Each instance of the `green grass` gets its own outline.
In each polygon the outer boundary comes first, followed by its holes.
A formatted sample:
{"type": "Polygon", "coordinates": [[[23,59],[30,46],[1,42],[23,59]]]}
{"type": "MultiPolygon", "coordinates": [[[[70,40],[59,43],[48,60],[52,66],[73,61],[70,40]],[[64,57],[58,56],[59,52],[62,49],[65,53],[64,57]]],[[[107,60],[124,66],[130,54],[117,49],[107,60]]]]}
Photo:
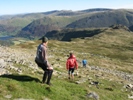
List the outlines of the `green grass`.
{"type": "Polygon", "coordinates": [[[53,100],[57,100],[62,99],[66,100],[75,99],[80,100],[86,98],[83,96],[81,96],[86,94],[86,92],[85,88],[82,88],[82,86],[74,84],[74,83],[69,82],[62,80],[57,79],[57,77],[53,77],[53,78],[52,82],[54,83],[52,87],[49,88],[47,85],[42,86],[42,85],[38,79],[30,76],[22,75],[11,75],[7,76],[3,76],[1,77],[1,81],[0,83],[2,87],[2,85],[5,86],[0,89],[4,89],[4,91],[0,91],[1,93],[1,99],[4,99],[3,95],[9,94],[13,95],[13,98],[29,98],[29,96],[32,100],[34,98],[36,100],[43,100],[43,98],[47,97],[53,100]]]}
{"type": "Polygon", "coordinates": [[[39,100],[43,100],[44,98],[48,98],[51,100],[70,100],[74,99],[79,100],[88,100],[87,95],[86,97],[87,93],[89,93],[95,91],[100,97],[103,100],[111,100],[109,99],[116,100],[127,100],[127,96],[128,92],[124,91],[121,91],[122,86],[123,85],[119,83],[114,81],[100,80],[101,84],[100,86],[99,84],[99,89],[98,89],[94,86],[89,84],[89,81],[83,84],[76,84],[73,82],[66,79],[65,81],[63,78],[63,80],[53,76],[52,79],[53,86],[50,87],[46,85],[43,85],[41,84],[39,79],[35,77],[28,75],[19,75],[15,74],[13,75],[1,76],[0,79],[1,79],[0,84],[0,99],[4,100],[5,99],[4,95],[12,95],[12,100],[16,98],[23,98],[39,100]]]}

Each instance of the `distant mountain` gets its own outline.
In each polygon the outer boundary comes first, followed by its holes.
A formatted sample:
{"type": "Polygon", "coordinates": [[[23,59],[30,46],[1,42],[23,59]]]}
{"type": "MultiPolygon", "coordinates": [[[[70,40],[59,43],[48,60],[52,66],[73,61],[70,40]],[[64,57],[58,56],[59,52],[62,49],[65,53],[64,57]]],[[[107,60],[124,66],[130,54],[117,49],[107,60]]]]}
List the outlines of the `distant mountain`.
{"type": "Polygon", "coordinates": [[[43,36],[50,32],[62,29],[66,29],[75,28],[75,29],[80,28],[97,28],[108,27],[114,25],[120,24],[125,26],[127,27],[131,27],[133,24],[133,10],[129,10],[119,9],[118,10],[99,8],[95,8],[97,9],[88,9],[79,11],[63,10],[57,10],[45,12],[37,13],[32,13],[16,15],[6,16],[0,16],[0,27],[1,25],[0,31],[0,35],[10,35],[14,34],[13,35],[17,34],[16,36],[29,38],[30,37],[34,38],[43,36]]]}
{"type": "MultiPolygon", "coordinates": [[[[28,37],[32,36],[33,37],[37,37],[44,36],[47,32],[51,32],[51,31],[60,29],[64,28],[96,28],[109,27],[113,25],[117,25],[119,24],[123,25],[127,27],[131,27],[129,26],[133,25],[133,12],[131,11],[125,10],[121,10],[103,9],[94,9],[89,10],[84,10],[79,12],[88,12],[85,14],[83,14],[71,16],[64,16],[66,13],[66,11],[65,10],[63,15],[61,12],[63,11],[60,11],[60,13],[62,16],[47,16],[41,19],[36,20],[31,23],[20,31],[18,34],[18,36],[28,37]],[[91,13],[92,12],[94,13],[91,13]]],[[[58,11],[51,12],[53,15],[53,13],[58,15],[59,13],[58,11]]],[[[67,14],[69,12],[73,12],[71,11],[67,11],[67,14]]]]}
{"type": "Polygon", "coordinates": [[[88,9],[79,11],[82,12],[100,12],[103,11],[101,12],[106,11],[110,11],[114,9],[112,9],[100,8],[96,8],[92,9],[88,9]]]}
{"type": "Polygon", "coordinates": [[[29,24],[33,21],[37,19],[39,19],[45,17],[41,14],[23,14],[21,15],[12,15],[4,16],[0,16],[0,26],[3,28],[0,28],[0,35],[4,35],[2,36],[7,35],[16,35],[18,32],[19,31],[23,28],[29,24]]]}
{"type": "Polygon", "coordinates": [[[49,15],[62,16],[71,16],[80,15],[88,13],[90,13],[94,12],[92,13],[97,12],[110,11],[113,9],[100,8],[96,8],[94,9],[89,9],[76,11],[68,10],[57,10],[45,12],[42,14],[49,15]]]}
{"type": "Polygon", "coordinates": [[[133,25],[133,12],[128,11],[124,10],[113,10],[109,11],[103,12],[93,14],[93,15],[83,18],[71,23],[72,24],[70,24],[65,27],[70,28],[89,28],[93,27],[97,28],[104,27],[108,27],[115,24],[121,24],[126,26],[129,27],[132,25],[133,25]]]}
{"type": "Polygon", "coordinates": [[[17,36],[22,37],[28,37],[29,39],[30,35],[32,37],[40,37],[46,34],[47,32],[60,29],[61,28],[63,28],[70,23],[74,21],[72,20],[76,21],[74,20],[78,18],[67,17],[61,16],[48,16],[43,18],[42,18],[34,21],[25,27],[19,32],[18,32],[17,36]]]}
{"type": "MultiPolygon", "coordinates": [[[[65,22],[66,24],[63,25],[63,22],[62,25],[65,26],[67,24],[69,24],[71,20],[71,22],[72,22],[78,19],[88,15],[90,11],[91,12],[99,12],[107,10],[108,9],[88,9],[86,10],[77,11],[65,10],[56,10],[44,12],[38,13],[30,13],[22,14],[10,15],[6,15],[0,16],[0,26],[4,27],[3,28],[2,31],[0,28],[0,35],[15,35],[19,31],[28,25],[28,27],[30,23],[35,20],[40,19],[44,17],[55,16],[59,16],[64,17],[62,16],[72,17],[73,15],[75,18],[72,19],[76,19],[74,20],[73,21],[70,17],[70,20],[68,20],[68,23],[67,21],[65,22]],[[8,27],[12,28],[13,27],[12,31],[7,28],[8,27]],[[77,16],[79,17],[77,19],[76,15],[77,16]],[[3,30],[4,28],[4,32],[3,30]]],[[[44,22],[45,24],[45,21],[44,22]]]]}

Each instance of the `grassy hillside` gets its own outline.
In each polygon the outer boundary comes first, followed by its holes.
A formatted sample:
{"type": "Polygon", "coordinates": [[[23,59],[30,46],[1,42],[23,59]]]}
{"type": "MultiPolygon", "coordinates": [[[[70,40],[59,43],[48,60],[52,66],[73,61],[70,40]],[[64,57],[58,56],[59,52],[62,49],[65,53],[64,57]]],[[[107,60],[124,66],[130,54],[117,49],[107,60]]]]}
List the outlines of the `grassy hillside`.
{"type": "Polygon", "coordinates": [[[16,15],[0,16],[0,26],[2,26],[0,29],[0,34],[1,36],[10,35],[15,35],[23,28],[29,24],[33,21],[37,19],[43,18],[45,15],[42,13],[33,13],[29,14],[24,14],[16,15]]]}
{"type": "MultiPolygon", "coordinates": [[[[92,36],[93,37],[84,37],[84,39],[72,39],[72,42],[63,42],[61,46],[61,44],[58,45],[65,49],[69,51],[74,51],[84,53],[89,53],[88,56],[86,54],[85,58],[89,59],[90,64],[92,64],[93,66],[94,62],[96,66],[102,65],[103,67],[107,67],[116,69],[120,70],[124,70],[124,71],[133,73],[131,70],[132,68],[132,54],[133,46],[132,48],[133,33],[125,30],[123,29],[118,29],[107,28],[99,30],[101,31],[100,34],[92,36]],[[100,55],[104,58],[104,56],[106,60],[108,59],[108,61],[106,63],[108,64],[105,64],[104,60],[103,61],[100,57],[100,55]],[[93,56],[91,56],[91,54],[98,57],[98,58],[94,60],[91,61],[91,58],[93,58],[93,56]],[[111,58],[112,59],[109,59],[108,58],[111,58]],[[128,69],[127,67],[128,65],[128,69]]],[[[75,54],[79,57],[83,58],[85,56],[78,54],[80,55],[75,54]]]]}
{"type": "MultiPolygon", "coordinates": [[[[109,58],[111,58],[107,64],[103,65],[103,67],[108,67],[108,66],[112,68],[115,66],[116,62],[118,62],[116,67],[118,70],[124,70],[124,71],[133,73],[131,70],[132,68],[132,54],[133,46],[132,48],[133,38],[133,32],[128,31],[123,28],[117,29],[113,29],[111,26],[110,28],[96,29],[91,29],[81,30],[83,29],[73,30],[74,29],[67,30],[67,32],[63,30],[59,31],[57,31],[57,34],[53,34],[52,36],[46,35],[49,39],[53,39],[50,42],[50,48],[54,47],[54,49],[58,50],[61,48],[66,49],[66,51],[64,51],[64,55],[67,55],[68,51],[75,51],[76,55],[80,58],[81,57],[79,56],[84,57],[79,54],[79,52],[86,53],[88,54],[87,59],[90,59],[92,57],[91,54],[95,56],[97,55],[101,56],[106,59],[106,57],[109,58]],[[71,42],[65,42],[57,41],[56,39],[60,40],[64,40],[62,38],[63,34],[65,36],[71,36],[65,41],[70,41],[71,39],[71,42]],[[79,35],[82,33],[86,34],[86,36],[79,35]],[[129,70],[126,66],[130,67],[129,70]],[[73,36],[78,36],[76,37],[71,37],[73,36]],[[74,35],[69,35],[69,34],[73,34],[74,35]],[[63,31],[65,32],[65,35],[64,34],[63,31]],[[119,63],[120,60],[121,63],[119,63]],[[119,64],[119,68],[118,66],[119,64]],[[75,35],[76,34],[78,35],[75,35]],[[77,44],[79,45],[76,45],[77,44]],[[77,55],[78,54],[80,55],[77,55]],[[111,60],[112,59],[114,60],[111,60]]],[[[92,60],[92,62],[90,60],[90,64],[92,63],[93,66],[93,63],[97,64],[97,66],[101,65],[103,60],[97,58],[97,60],[92,60]]],[[[32,46],[33,44],[24,44],[28,47],[30,45],[30,47],[35,47],[37,46],[32,46]]],[[[56,56],[61,56],[61,54],[60,54],[56,56]]],[[[16,40],[14,41],[19,41],[17,40],[16,40]]],[[[20,45],[21,47],[21,44],[20,45]]],[[[86,59],[86,56],[85,57],[86,59]]]]}
{"type": "MultiPolygon", "coordinates": [[[[79,38],[74,39],[70,42],[65,42],[54,40],[49,40],[48,51],[49,55],[49,62],[53,65],[54,69],[54,73],[51,81],[53,85],[50,87],[46,85],[42,85],[40,82],[43,74],[41,70],[34,70],[26,65],[16,64],[13,65],[22,69],[24,73],[20,74],[12,70],[11,70],[13,74],[0,76],[0,99],[5,100],[9,98],[12,100],[17,99],[25,99],[46,100],[44,99],[51,100],[70,100],[74,99],[79,100],[94,100],[94,98],[87,97],[87,94],[95,92],[99,96],[99,100],[131,100],[127,97],[132,93],[129,91],[125,91],[127,90],[123,87],[127,84],[131,82],[124,79],[120,76],[116,74],[116,75],[104,71],[109,70],[113,70],[113,72],[120,71],[121,73],[126,72],[124,73],[133,75],[133,56],[132,58],[133,52],[133,45],[132,47],[133,39],[133,33],[122,29],[116,29],[108,28],[101,31],[103,32],[92,37],[87,37],[83,39],[79,38]],[[88,68],[83,68],[80,62],[78,62],[79,66],[78,70],[79,74],[75,77],[75,81],[69,80],[67,78],[67,72],[65,68],[66,59],[70,51],[73,51],[78,61],[82,61],[83,58],[86,58],[88,62],[88,68]],[[97,67],[106,69],[103,71],[89,69],[96,65],[97,67]],[[90,82],[97,81],[101,83],[97,87],[90,82]],[[87,80],[85,82],[78,84],[75,82],[80,80],[81,81],[87,80]]],[[[20,44],[12,46],[11,48],[16,50],[16,51],[26,55],[30,55],[29,61],[34,62],[34,58],[31,54],[35,56],[37,45],[42,41],[25,41],[25,43],[20,44]]]]}
{"type": "Polygon", "coordinates": [[[88,28],[84,29],[86,28],[82,29],[83,28],[77,29],[71,29],[68,28],[64,29],[56,30],[49,32],[46,33],[48,34],[44,35],[50,39],[58,40],[65,41],[71,41],[72,38],[80,38],[91,37],[95,35],[99,34],[104,30],[100,29],[92,28],[93,29],[89,28],[91,29],[88,28]]]}
{"type": "Polygon", "coordinates": [[[64,16],[49,16],[45,17],[41,19],[36,20],[31,23],[25,27],[19,32],[17,36],[26,37],[31,36],[35,37],[39,37],[44,35],[48,32],[53,30],[57,30],[61,28],[63,28],[67,25],[76,20],[80,18],[82,16],[77,17],[79,16],[76,17],[64,16]]]}

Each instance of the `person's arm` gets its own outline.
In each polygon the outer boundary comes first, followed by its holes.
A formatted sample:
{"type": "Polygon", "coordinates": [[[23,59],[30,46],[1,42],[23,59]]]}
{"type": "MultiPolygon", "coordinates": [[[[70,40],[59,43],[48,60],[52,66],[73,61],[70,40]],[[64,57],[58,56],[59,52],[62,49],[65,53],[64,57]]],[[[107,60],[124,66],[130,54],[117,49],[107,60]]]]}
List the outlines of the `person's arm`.
{"type": "Polygon", "coordinates": [[[46,60],[47,62],[46,51],[46,47],[42,47],[42,56],[45,62],[46,60]]]}
{"type": "Polygon", "coordinates": [[[75,66],[77,70],[78,68],[78,64],[75,58],[75,66]]]}
{"type": "Polygon", "coordinates": [[[44,47],[42,49],[42,56],[44,60],[44,62],[47,62],[47,65],[50,70],[52,68],[48,61],[47,56],[46,49],[48,48],[44,47]]]}
{"type": "Polygon", "coordinates": [[[69,63],[67,59],[66,66],[67,71],[69,68],[69,63]]]}

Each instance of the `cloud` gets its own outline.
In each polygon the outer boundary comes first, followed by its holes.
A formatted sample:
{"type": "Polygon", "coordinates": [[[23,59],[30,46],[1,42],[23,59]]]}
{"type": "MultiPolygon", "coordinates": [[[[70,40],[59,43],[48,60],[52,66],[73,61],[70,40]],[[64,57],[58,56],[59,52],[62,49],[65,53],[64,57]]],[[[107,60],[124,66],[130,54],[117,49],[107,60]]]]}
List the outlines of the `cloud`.
{"type": "Polygon", "coordinates": [[[133,4],[124,4],[126,5],[117,6],[111,7],[114,8],[120,8],[129,9],[133,9],[133,4]]]}

